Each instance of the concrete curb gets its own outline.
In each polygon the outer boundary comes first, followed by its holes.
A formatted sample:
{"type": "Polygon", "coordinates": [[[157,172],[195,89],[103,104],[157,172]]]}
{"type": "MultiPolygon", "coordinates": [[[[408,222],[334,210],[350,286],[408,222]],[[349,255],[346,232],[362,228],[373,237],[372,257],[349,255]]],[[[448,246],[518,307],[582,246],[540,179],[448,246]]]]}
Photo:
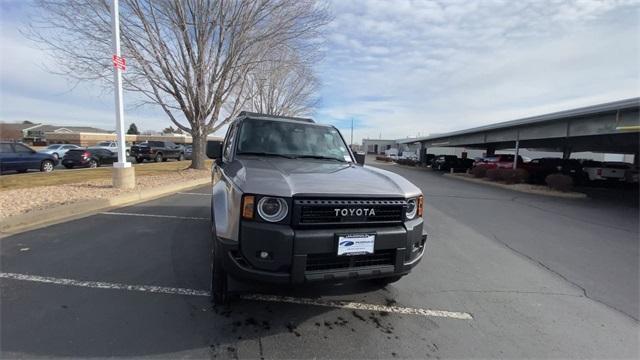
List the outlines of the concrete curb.
{"type": "Polygon", "coordinates": [[[124,206],[151,200],[177,192],[209,184],[211,180],[207,177],[202,179],[193,180],[181,183],[156,188],[141,190],[137,190],[109,199],[98,199],[81,201],[65,205],[61,205],[48,209],[37,210],[24,214],[13,216],[3,219],[0,224],[0,233],[3,235],[13,234],[43,227],[67,221],[89,216],[98,212],[113,208],[124,206]]]}
{"type": "Polygon", "coordinates": [[[550,190],[524,189],[518,188],[511,185],[504,184],[480,179],[457,175],[446,173],[442,175],[454,179],[459,179],[465,181],[486,185],[492,186],[519,192],[540,195],[563,198],[576,199],[583,199],[587,198],[587,195],[583,193],[573,192],[564,193],[556,191],[550,190]]]}

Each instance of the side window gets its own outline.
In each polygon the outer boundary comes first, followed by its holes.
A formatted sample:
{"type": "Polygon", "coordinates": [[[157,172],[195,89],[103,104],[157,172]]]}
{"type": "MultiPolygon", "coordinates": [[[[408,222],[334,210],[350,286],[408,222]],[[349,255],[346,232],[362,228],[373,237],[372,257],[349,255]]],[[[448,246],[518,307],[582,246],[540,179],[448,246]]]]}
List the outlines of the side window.
{"type": "Polygon", "coordinates": [[[165,145],[166,143],[166,147],[170,148],[174,148],[176,145],[175,143],[171,142],[166,142],[165,145]]]}
{"type": "Polygon", "coordinates": [[[235,124],[230,127],[224,146],[223,153],[223,160],[225,161],[229,161],[232,153],[233,145],[235,141],[236,133],[237,126],[235,124]]]}
{"type": "Polygon", "coordinates": [[[0,153],[13,153],[14,150],[13,149],[11,145],[12,144],[6,143],[1,143],[0,146],[0,153]]]}
{"type": "Polygon", "coordinates": [[[16,154],[17,153],[32,153],[32,150],[29,148],[21,144],[14,144],[16,154]]]}

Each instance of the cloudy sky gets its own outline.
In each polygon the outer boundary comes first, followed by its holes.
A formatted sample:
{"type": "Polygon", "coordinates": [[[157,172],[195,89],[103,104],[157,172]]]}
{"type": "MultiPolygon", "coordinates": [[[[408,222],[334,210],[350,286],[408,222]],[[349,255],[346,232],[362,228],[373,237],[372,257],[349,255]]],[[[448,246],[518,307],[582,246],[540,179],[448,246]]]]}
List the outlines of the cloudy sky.
{"type": "MultiPolygon", "coordinates": [[[[331,3],[335,19],[328,28],[324,61],[317,64],[317,72],[322,83],[320,104],[314,116],[318,121],[337,125],[348,136],[351,118],[356,122],[355,141],[365,137],[398,138],[444,132],[571,108],[640,96],[640,1],[606,1],[533,0],[457,1],[354,1],[336,0],[331,3]]],[[[49,73],[46,69],[55,66],[55,62],[23,37],[19,31],[25,20],[27,1],[0,0],[0,121],[26,120],[69,125],[88,125],[113,129],[113,97],[94,84],[82,84],[75,87],[64,78],[49,73]]],[[[126,114],[127,122],[134,121],[141,129],[162,129],[170,124],[155,108],[129,109],[126,114]]]]}

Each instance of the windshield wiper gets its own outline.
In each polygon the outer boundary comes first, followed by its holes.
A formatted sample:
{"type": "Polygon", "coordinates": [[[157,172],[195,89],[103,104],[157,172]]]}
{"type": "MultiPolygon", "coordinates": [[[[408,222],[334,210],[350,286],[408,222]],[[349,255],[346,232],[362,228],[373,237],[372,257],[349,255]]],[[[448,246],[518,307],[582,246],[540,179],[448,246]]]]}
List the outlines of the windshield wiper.
{"type": "Polygon", "coordinates": [[[323,156],[317,155],[298,155],[300,156],[296,156],[296,158],[309,158],[316,159],[333,160],[341,162],[347,162],[343,159],[332,157],[323,156]]]}
{"type": "Polygon", "coordinates": [[[292,156],[283,154],[276,153],[262,152],[246,151],[244,152],[238,152],[237,155],[251,155],[264,156],[281,157],[289,159],[293,159],[296,157],[292,156]]]}

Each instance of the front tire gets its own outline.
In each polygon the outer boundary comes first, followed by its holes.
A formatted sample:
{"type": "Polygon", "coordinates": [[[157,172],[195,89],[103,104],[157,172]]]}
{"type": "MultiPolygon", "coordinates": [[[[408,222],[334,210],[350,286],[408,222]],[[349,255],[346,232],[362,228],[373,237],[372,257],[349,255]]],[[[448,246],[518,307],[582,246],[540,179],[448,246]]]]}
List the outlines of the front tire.
{"type": "MultiPolygon", "coordinates": [[[[219,305],[226,305],[229,301],[228,280],[226,271],[222,268],[221,259],[216,256],[216,252],[214,249],[211,258],[211,268],[212,272],[211,285],[210,289],[211,291],[211,299],[214,304],[219,305]]],[[[212,246],[215,248],[215,238],[212,246]]]]}
{"type": "Polygon", "coordinates": [[[142,163],[144,162],[144,158],[137,158],[135,159],[137,163],[142,163]]]}
{"type": "Polygon", "coordinates": [[[162,154],[161,155],[160,153],[156,155],[154,159],[155,162],[159,162],[163,161],[162,154]]]}
{"type": "Polygon", "coordinates": [[[99,165],[97,161],[93,159],[92,158],[89,162],[89,168],[97,168],[99,165]]]}
{"type": "Polygon", "coordinates": [[[185,159],[184,154],[181,153],[178,158],[177,160],[180,161],[184,161],[185,159]]]}
{"type": "Polygon", "coordinates": [[[42,161],[40,169],[41,172],[52,172],[54,168],[54,164],[53,161],[49,160],[45,160],[43,161],[42,161]]]}

